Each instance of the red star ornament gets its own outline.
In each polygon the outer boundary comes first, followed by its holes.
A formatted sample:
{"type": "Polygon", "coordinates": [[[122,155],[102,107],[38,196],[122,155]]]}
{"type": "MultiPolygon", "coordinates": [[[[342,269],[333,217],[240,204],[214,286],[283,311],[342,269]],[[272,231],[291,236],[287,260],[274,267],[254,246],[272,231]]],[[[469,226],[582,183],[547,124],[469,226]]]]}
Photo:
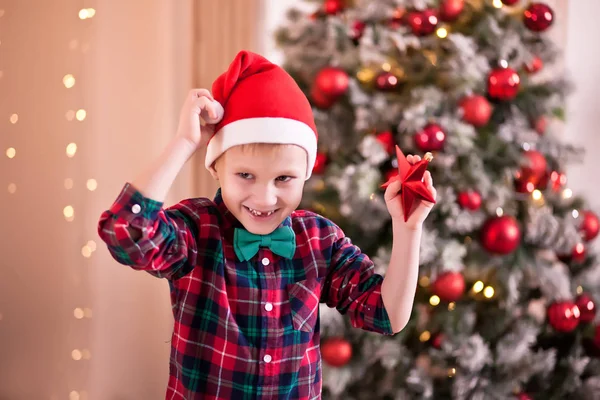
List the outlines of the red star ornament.
{"type": "Polygon", "coordinates": [[[404,213],[404,220],[407,221],[412,211],[412,208],[416,200],[422,199],[435,204],[435,200],[423,181],[423,176],[429,163],[433,158],[431,153],[426,153],[424,157],[420,161],[413,164],[409,163],[400,148],[396,144],[396,152],[398,163],[398,168],[399,174],[392,178],[380,187],[386,188],[393,182],[399,179],[401,180],[401,187],[400,192],[402,205],[404,213]]]}

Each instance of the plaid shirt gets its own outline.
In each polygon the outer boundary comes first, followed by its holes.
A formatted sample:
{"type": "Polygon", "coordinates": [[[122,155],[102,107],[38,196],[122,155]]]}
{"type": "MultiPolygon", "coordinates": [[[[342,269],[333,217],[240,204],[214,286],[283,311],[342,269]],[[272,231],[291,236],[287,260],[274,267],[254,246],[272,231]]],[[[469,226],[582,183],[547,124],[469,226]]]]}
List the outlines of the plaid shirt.
{"type": "Polygon", "coordinates": [[[282,223],[295,231],[297,248],[293,259],[284,259],[263,247],[251,261],[241,262],[236,258],[232,244],[234,228],[242,226],[226,208],[219,190],[214,199],[198,198],[185,200],[167,209],[159,202],[146,198],[130,184],[126,184],[113,205],[100,216],[98,231],[113,257],[120,263],[168,280],[175,323],[172,338],[169,381],[165,399],[319,399],[321,395],[321,372],[319,302],[324,303],[349,316],[354,327],[389,335],[393,334],[381,294],[382,277],[374,273],[373,263],[328,219],[308,211],[296,211],[282,223]],[[139,233],[135,238],[130,235],[128,227],[139,233]]]}

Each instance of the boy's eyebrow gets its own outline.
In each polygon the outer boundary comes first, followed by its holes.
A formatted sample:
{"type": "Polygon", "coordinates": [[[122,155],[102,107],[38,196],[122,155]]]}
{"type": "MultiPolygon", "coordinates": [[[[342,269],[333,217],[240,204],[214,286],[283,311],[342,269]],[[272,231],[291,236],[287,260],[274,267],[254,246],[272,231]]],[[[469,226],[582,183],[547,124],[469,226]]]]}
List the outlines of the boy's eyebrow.
{"type": "MultiPolygon", "coordinates": [[[[287,170],[282,170],[278,172],[277,172],[276,176],[297,176],[300,174],[299,171],[292,170],[290,169],[285,169],[287,170]]],[[[247,166],[241,165],[235,165],[234,168],[237,171],[241,171],[255,175],[255,173],[252,168],[247,166]]]]}

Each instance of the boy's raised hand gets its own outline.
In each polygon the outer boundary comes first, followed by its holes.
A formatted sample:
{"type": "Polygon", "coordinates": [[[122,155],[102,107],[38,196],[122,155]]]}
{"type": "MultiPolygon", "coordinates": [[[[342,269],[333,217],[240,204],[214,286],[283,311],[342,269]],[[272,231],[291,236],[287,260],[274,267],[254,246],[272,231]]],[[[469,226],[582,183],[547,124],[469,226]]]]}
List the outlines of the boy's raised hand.
{"type": "Polygon", "coordinates": [[[207,142],[212,133],[214,124],[220,121],[223,115],[223,109],[221,105],[215,101],[209,90],[205,89],[191,89],[188,93],[180,113],[179,124],[177,132],[177,136],[184,138],[196,149],[207,142]],[[201,116],[207,124],[201,127],[201,116]]]}

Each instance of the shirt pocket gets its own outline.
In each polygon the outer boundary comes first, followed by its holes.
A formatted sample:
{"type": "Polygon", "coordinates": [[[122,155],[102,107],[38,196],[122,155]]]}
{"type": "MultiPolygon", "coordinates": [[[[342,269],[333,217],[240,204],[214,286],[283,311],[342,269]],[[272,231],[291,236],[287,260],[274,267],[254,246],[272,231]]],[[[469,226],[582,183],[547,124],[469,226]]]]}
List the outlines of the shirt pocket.
{"type": "Polygon", "coordinates": [[[321,292],[321,283],[323,278],[311,278],[286,285],[289,298],[289,303],[293,327],[297,330],[307,332],[313,332],[319,313],[319,307],[321,292]]]}

